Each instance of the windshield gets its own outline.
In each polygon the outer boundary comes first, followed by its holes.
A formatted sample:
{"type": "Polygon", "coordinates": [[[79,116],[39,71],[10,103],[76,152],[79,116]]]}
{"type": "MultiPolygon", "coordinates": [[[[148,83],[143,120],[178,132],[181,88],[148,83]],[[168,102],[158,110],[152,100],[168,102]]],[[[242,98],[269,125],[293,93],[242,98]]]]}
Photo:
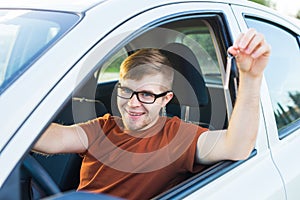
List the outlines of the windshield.
{"type": "Polygon", "coordinates": [[[79,20],[79,16],[71,13],[66,13],[43,11],[21,10],[0,10],[0,94],[15,80],[42,54],[67,31],[79,20]]]}

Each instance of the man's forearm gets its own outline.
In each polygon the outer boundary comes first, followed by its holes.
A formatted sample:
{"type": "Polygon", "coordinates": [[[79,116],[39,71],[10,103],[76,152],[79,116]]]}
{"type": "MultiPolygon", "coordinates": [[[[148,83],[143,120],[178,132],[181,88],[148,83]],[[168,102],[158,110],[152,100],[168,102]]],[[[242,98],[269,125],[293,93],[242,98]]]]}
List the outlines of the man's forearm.
{"type": "Polygon", "coordinates": [[[84,131],[80,126],[76,125],[69,126],[65,126],[53,123],[48,127],[48,128],[43,134],[34,146],[32,151],[36,151],[38,152],[47,154],[66,153],[81,153],[87,150],[88,143],[88,139],[84,131]]]}
{"type": "Polygon", "coordinates": [[[60,125],[52,123],[48,128],[41,136],[34,146],[32,150],[40,153],[51,154],[59,153],[61,150],[62,144],[61,142],[60,125]]]}
{"type": "Polygon", "coordinates": [[[234,155],[239,159],[247,158],[253,149],[256,139],[258,131],[259,123],[259,111],[260,93],[260,89],[262,78],[262,76],[257,77],[253,77],[240,73],[240,81],[237,100],[231,117],[228,129],[227,137],[230,137],[229,141],[232,153],[234,155]]]}

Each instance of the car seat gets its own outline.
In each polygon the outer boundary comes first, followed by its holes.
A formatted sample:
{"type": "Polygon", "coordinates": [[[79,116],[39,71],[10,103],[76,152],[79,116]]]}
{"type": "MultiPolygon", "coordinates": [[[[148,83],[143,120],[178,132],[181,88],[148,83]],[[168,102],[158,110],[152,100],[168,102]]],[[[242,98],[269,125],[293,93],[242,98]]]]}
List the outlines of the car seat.
{"type": "Polygon", "coordinates": [[[209,127],[211,111],[211,105],[210,100],[209,93],[204,80],[202,76],[200,67],[196,57],[190,48],[180,43],[170,43],[161,49],[162,53],[167,57],[171,64],[174,69],[174,75],[173,86],[172,90],[174,94],[173,99],[168,103],[166,107],[166,111],[168,116],[177,116],[187,122],[191,122],[200,125],[204,127],[209,127]]]}

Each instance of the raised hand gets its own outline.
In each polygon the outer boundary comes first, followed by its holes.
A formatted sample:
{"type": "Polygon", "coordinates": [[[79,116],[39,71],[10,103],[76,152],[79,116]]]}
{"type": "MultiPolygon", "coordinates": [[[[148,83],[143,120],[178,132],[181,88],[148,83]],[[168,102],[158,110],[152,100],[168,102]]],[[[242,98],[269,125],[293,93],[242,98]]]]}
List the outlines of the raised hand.
{"type": "Polygon", "coordinates": [[[240,73],[244,73],[252,77],[261,77],[266,66],[270,55],[271,49],[270,45],[266,42],[264,36],[260,33],[259,33],[254,29],[250,28],[247,32],[241,33],[237,39],[234,43],[228,50],[229,53],[236,57],[237,65],[240,71],[240,73]]]}

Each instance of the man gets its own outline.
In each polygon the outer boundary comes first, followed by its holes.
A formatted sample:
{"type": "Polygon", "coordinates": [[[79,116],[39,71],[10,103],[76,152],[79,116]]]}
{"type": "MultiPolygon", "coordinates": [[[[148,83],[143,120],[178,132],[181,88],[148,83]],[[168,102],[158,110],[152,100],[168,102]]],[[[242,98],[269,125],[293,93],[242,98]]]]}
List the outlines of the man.
{"type": "Polygon", "coordinates": [[[178,117],[169,118],[160,116],[160,111],[173,97],[172,88],[173,72],[168,61],[159,50],[151,49],[143,49],[128,57],[121,65],[120,78],[117,88],[117,104],[122,117],[115,117],[108,114],[97,119],[84,123],[71,126],[64,126],[56,124],[51,124],[34,147],[36,151],[52,154],[57,153],[80,153],[84,156],[81,171],[79,190],[95,192],[101,192],[129,199],[148,199],[179,183],[186,178],[188,173],[195,173],[203,169],[205,164],[209,164],[224,160],[237,160],[246,159],[254,148],[258,130],[260,87],[264,69],[267,64],[271,49],[262,36],[253,29],[249,29],[246,33],[240,35],[228,52],[235,56],[239,71],[240,79],[238,97],[227,130],[211,131],[192,124],[184,123],[178,117]]]}

